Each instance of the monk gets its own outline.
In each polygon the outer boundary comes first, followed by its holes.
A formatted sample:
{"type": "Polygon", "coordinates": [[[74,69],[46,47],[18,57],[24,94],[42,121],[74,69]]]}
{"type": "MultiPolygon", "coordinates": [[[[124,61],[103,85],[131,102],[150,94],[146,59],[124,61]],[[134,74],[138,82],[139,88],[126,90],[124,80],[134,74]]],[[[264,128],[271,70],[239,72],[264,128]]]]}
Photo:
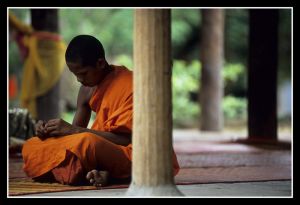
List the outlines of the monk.
{"type": "MultiPolygon", "coordinates": [[[[133,90],[132,72],[123,66],[109,65],[105,58],[105,53],[101,42],[93,36],[85,35],[79,35],[72,39],[67,48],[65,55],[66,63],[70,71],[76,76],[78,81],[82,84],[79,91],[77,102],[77,108],[72,125],[61,119],[52,119],[48,121],[39,121],[36,125],[36,136],[27,140],[22,149],[22,155],[24,160],[24,164],[23,168],[27,175],[37,181],[45,182],[54,181],[64,184],[73,185],[79,185],[90,183],[96,186],[104,186],[115,180],[130,180],[131,175],[132,153],[132,146],[131,142],[132,132],[133,90]],[[91,111],[96,112],[95,120],[90,130],[87,128],[91,115],[91,111]]],[[[179,171],[179,167],[176,156],[173,150],[173,172],[175,176],[179,171]]]]}

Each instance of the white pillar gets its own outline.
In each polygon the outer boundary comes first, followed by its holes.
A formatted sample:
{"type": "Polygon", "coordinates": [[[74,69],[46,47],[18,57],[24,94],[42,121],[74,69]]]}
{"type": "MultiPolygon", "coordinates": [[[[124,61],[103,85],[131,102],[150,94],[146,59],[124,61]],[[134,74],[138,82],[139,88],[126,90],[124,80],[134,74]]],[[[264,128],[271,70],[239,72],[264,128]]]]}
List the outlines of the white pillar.
{"type": "Polygon", "coordinates": [[[133,153],[132,176],[132,181],[127,193],[127,195],[142,196],[167,196],[182,195],[174,183],[172,156],[172,123],[171,64],[171,42],[170,9],[136,9],[134,15],[134,98],[133,127],[133,153]]]}

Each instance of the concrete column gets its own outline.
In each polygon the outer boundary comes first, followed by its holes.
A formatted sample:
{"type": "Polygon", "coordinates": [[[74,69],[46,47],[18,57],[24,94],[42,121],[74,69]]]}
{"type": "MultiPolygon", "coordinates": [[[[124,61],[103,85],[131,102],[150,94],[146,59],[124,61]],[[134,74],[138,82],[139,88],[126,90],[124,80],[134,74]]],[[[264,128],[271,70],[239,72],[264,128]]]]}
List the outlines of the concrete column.
{"type": "Polygon", "coordinates": [[[171,50],[170,9],[136,9],[134,15],[134,92],[133,137],[133,151],[132,182],[126,195],[143,196],[161,196],[182,195],[174,184],[172,157],[172,132],[171,73],[171,50]]]}

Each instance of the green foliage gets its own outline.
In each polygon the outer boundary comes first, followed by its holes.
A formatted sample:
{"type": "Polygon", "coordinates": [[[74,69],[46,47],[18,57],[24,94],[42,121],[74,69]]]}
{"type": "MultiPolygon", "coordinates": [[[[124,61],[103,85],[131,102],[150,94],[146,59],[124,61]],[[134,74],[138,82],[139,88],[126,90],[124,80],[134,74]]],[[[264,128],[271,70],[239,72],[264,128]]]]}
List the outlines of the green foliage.
{"type": "Polygon", "coordinates": [[[9,11],[13,12],[14,15],[21,20],[27,24],[30,24],[30,9],[15,8],[13,9],[9,9],[9,11]]]}
{"type": "Polygon", "coordinates": [[[226,9],[225,12],[225,26],[224,31],[225,39],[224,44],[225,42],[224,48],[225,46],[225,58],[227,62],[241,63],[245,64],[247,63],[248,41],[249,25],[248,27],[248,10],[246,9],[226,9]]]}
{"type": "Polygon", "coordinates": [[[279,55],[278,64],[278,76],[279,84],[283,84],[286,80],[290,80],[291,78],[291,68],[292,70],[291,63],[291,10],[289,9],[281,9],[279,13],[279,28],[278,49],[278,57],[279,55]]]}
{"type": "MultiPolygon", "coordinates": [[[[195,60],[190,63],[186,63],[185,61],[175,61],[173,67],[172,83],[173,103],[173,119],[175,126],[179,126],[187,123],[185,122],[193,122],[198,121],[199,116],[201,112],[201,108],[198,103],[191,101],[190,97],[190,93],[193,92],[197,93],[200,87],[199,80],[201,77],[201,64],[199,61],[195,60]]],[[[226,64],[222,71],[222,75],[224,80],[224,85],[228,90],[228,96],[224,96],[222,104],[225,119],[235,119],[237,118],[244,119],[246,115],[246,98],[239,98],[232,96],[228,88],[235,89],[241,85],[245,86],[244,77],[245,73],[245,69],[242,64],[226,64]]]]}
{"type": "Polygon", "coordinates": [[[228,64],[222,71],[222,75],[223,77],[226,82],[233,82],[237,81],[238,78],[241,73],[242,75],[243,69],[243,65],[241,64],[228,64]]]}
{"type": "Polygon", "coordinates": [[[239,98],[232,96],[228,95],[230,96],[225,96],[223,99],[222,106],[225,119],[233,120],[234,119],[245,119],[247,115],[247,102],[246,98],[239,98]]]}
{"type": "Polygon", "coordinates": [[[20,53],[16,42],[11,42],[9,45],[9,56],[12,56],[9,59],[9,73],[16,73],[20,72],[23,66],[23,63],[21,61],[20,53]]]}
{"type": "Polygon", "coordinates": [[[199,9],[172,9],[172,13],[171,11],[172,17],[171,33],[172,41],[172,45],[175,49],[185,42],[188,36],[193,32],[194,28],[195,27],[199,26],[200,20],[200,14],[199,9]]]}
{"type": "MultiPolygon", "coordinates": [[[[95,36],[102,42],[106,52],[106,54],[109,59],[121,54],[132,55],[133,47],[133,9],[60,9],[60,21],[61,33],[67,43],[75,36],[81,34],[87,34],[95,36]]],[[[200,20],[200,14],[199,9],[172,9],[172,23],[171,27],[172,37],[172,45],[174,49],[178,48],[181,44],[185,43],[187,37],[193,33],[195,27],[199,26],[200,20]]]]}
{"type": "MultiPolygon", "coordinates": [[[[198,121],[199,115],[201,111],[201,108],[198,103],[191,100],[190,93],[197,93],[200,87],[199,80],[201,77],[201,63],[197,60],[192,61],[188,63],[188,62],[181,60],[174,60],[173,64],[172,73],[172,95],[173,117],[173,122],[175,126],[181,126],[198,121]]],[[[241,64],[226,64],[222,71],[222,75],[224,80],[225,89],[227,89],[228,95],[224,97],[222,104],[225,119],[236,119],[234,118],[244,119],[246,116],[246,99],[242,98],[234,97],[230,90],[242,89],[239,87],[245,88],[244,75],[245,77],[245,67],[241,64]]],[[[117,65],[123,65],[129,68],[133,68],[133,63],[131,57],[126,55],[120,55],[115,58],[114,63],[117,65]]]]}
{"type": "Polygon", "coordinates": [[[133,19],[133,9],[61,9],[60,14],[61,32],[66,42],[68,42],[77,35],[84,34],[92,35],[99,39],[102,43],[106,52],[106,57],[109,59],[117,55],[124,54],[131,55],[132,51],[132,41],[133,19]]]}
{"type": "Polygon", "coordinates": [[[173,65],[172,76],[172,95],[173,117],[173,122],[175,126],[183,124],[197,119],[199,115],[200,109],[197,103],[190,101],[190,92],[195,92],[199,89],[200,66],[201,68],[200,62],[195,60],[188,64],[184,61],[179,61],[175,60],[173,65]]]}
{"type": "Polygon", "coordinates": [[[73,119],[75,114],[75,110],[74,112],[63,112],[61,116],[62,119],[71,124],[72,124],[73,119]]]}
{"type": "MultiPolygon", "coordinates": [[[[133,47],[133,9],[81,9],[59,9],[60,33],[67,44],[74,36],[81,34],[88,34],[97,37],[103,44],[108,61],[117,65],[123,65],[130,69],[133,69],[132,55],[133,47]]],[[[225,9],[225,37],[224,41],[225,45],[224,51],[226,63],[222,73],[224,80],[225,95],[222,103],[224,112],[225,119],[244,118],[246,114],[246,101],[245,97],[246,83],[246,71],[248,47],[248,9],[225,9]]],[[[193,60],[189,62],[184,61],[174,60],[172,80],[173,108],[173,116],[175,125],[179,125],[185,122],[197,121],[200,113],[201,109],[197,103],[190,100],[190,92],[197,92],[200,87],[199,82],[201,75],[201,63],[197,60],[193,60]]],[[[171,28],[172,46],[173,52],[180,48],[183,48],[190,38],[201,29],[201,17],[200,9],[171,9],[171,28]]],[[[280,9],[279,39],[279,81],[291,78],[291,9],[280,9]]],[[[10,42],[9,47],[9,73],[13,72],[22,71],[22,68],[16,44],[10,42]]],[[[12,9],[17,16],[27,23],[30,23],[30,9],[12,9]]],[[[194,57],[188,59],[198,59],[198,46],[187,48],[187,56],[193,54],[194,57]]],[[[65,116],[70,122],[71,116],[65,116]]]]}
{"type": "MultiPolygon", "coordinates": [[[[101,40],[106,52],[106,56],[108,60],[114,59],[116,56],[124,54],[132,57],[133,45],[133,15],[134,9],[108,9],[104,8],[77,9],[74,8],[70,9],[59,9],[60,33],[67,44],[74,36],[81,34],[89,34],[94,36],[101,40]]],[[[225,9],[225,26],[224,53],[226,62],[247,64],[249,23],[248,14],[249,9],[225,9]]],[[[201,29],[201,9],[192,9],[186,8],[174,9],[171,10],[171,32],[173,53],[177,52],[178,49],[182,49],[187,42],[201,29]]],[[[280,9],[279,30],[279,82],[286,80],[291,78],[291,9],[280,9]]],[[[11,9],[20,19],[27,23],[30,23],[30,9],[24,9],[11,9]]],[[[194,59],[198,57],[198,52],[199,46],[189,46],[184,57],[191,56],[186,59],[194,59]]],[[[200,44],[199,39],[193,44],[200,44]]]]}
{"type": "Polygon", "coordinates": [[[113,63],[115,63],[117,65],[122,65],[126,67],[130,70],[134,69],[133,68],[133,61],[131,57],[127,55],[121,54],[123,55],[120,55],[116,56],[113,63]]]}
{"type": "MultiPolygon", "coordinates": [[[[63,112],[61,116],[61,120],[62,119],[71,124],[72,124],[75,114],[75,111],[71,112],[63,112]]],[[[95,115],[96,116],[94,112],[92,112],[91,116],[88,126],[89,129],[91,127],[95,119],[95,115]]]]}
{"type": "MultiPolygon", "coordinates": [[[[9,39],[10,37],[9,46],[9,74],[14,73],[12,74],[16,74],[18,78],[21,76],[22,72],[23,64],[17,43],[16,43],[15,39],[12,39],[13,36],[12,33],[13,32],[11,27],[9,27],[9,35],[10,33],[9,39]]],[[[29,24],[30,22],[30,15],[29,9],[10,9],[8,10],[14,14],[14,15],[25,23],[29,24]]]]}
{"type": "Polygon", "coordinates": [[[233,95],[239,97],[245,97],[246,93],[246,69],[244,65],[239,63],[234,63],[236,64],[229,63],[231,64],[226,64],[223,70],[222,71],[222,75],[224,79],[225,84],[224,85],[224,91],[225,95],[233,95]]]}

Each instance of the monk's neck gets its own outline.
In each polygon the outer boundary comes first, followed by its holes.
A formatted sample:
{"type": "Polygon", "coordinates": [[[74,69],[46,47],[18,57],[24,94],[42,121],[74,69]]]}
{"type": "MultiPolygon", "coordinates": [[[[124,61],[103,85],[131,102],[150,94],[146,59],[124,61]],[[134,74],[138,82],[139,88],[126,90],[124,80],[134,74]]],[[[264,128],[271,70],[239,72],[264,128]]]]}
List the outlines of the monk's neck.
{"type": "Polygon", "coordinates": [[[99,82],[99,85],[113,70],[112,66],[110,66],[106,61],[106,65],[104,69],[103,68],[103,73],[102,77],[99,82]]]}

